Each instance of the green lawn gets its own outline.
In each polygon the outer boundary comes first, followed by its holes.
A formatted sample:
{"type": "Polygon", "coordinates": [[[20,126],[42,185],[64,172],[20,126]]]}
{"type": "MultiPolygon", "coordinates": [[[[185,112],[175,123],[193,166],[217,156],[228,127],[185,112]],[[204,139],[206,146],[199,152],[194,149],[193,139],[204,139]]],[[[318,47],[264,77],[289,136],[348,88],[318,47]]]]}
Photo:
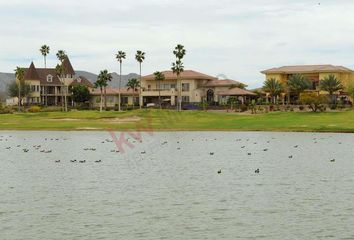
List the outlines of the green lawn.
{"type": "Polygon", "coordinates": [[[129,129],[136,130],[144,130],[148,129],[159,130],[223,130],[248,131],[305,131],[328,132],[354,132],[354,110],[339,112],[311,113],[309,112],[278,112],[265,114],[249,115],[219,112],[187,111],[180,112],[164,110],[137,110],[125,112],[106,112],[100,113],[96,111],[80,111],[64,113],[60,112],[27,113],[17,114],[6,114],[0,115],[0,130],[106,130],[110,129],[115,130],[129,129]]]}

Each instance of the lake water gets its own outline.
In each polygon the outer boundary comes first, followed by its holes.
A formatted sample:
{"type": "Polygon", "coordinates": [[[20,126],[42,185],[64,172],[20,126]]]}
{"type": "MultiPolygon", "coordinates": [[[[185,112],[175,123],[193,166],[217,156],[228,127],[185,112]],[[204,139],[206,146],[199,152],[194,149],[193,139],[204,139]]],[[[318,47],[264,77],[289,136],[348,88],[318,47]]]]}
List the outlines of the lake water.
{"type": "Polygon", "coordinates": [[[340,134],[236,132],[190,132],[142,133],[142,143],[130,137],[131,148],[125,145],[123,153],[117,153],[117,147],[108,132],[14,132],[0,132],[0,239],[183,239],[354,239],[354,134],[340,134]],[[254,173],[259,167],[260,173],[254,173]]]}

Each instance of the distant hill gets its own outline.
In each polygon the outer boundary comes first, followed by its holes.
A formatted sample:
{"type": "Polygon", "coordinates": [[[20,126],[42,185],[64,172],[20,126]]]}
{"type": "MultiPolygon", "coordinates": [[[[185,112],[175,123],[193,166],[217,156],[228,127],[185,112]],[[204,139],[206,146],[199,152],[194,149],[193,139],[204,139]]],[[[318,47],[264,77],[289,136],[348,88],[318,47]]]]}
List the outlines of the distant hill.
{"type": "Polygon", "coordinates": [[[14,80],[15,80],[15,74],[13,73],[0,73],[0,92],[6,92],[7,90],[7,88],[8,84],[14,80]]]}
{"type": "MultiPolygon", "coordinates": [[[[76,76],[82,76],[86,78],[91,82],[93,83],[97,80],[97,76],[99,75],[90,72],[84,71],[76,71],[76,76]]],[[[131,73],[127,75],[122,75],[122,78],[121,87],[125,87],[129,79],[135,78],[139,79],[139,75],[135,73],[131,73]]],[[[111,73],[112,77],[112,81],[107,84],[111,87],[118,87],[119,83],[119,74],[115,73],[117,72],[112,72],[114,73],[111,73]]]]}
{"type": "MultiPolygon", "coordinates": [[[[0,73],[0,92],[6,92],[8,84],[14,80],[15,80],[15,74],[13,73],[0,73]]],[[[92,82],[93,84],[97,79],[98,75],[90,72],[84,71],[76,71],[76,76],[82,76],[86,78],[92,82]]],[[[134,78],[139,78],[139,74],[131,73],[127,75],[122,75],[122,80],[121,87],[125,87],[129,79],[134,78]]],[[[117,73],[113,72],[114,73],[111,73],[112,77],[112,81],[110,83],[109,81],[109,86],[114,87],[118,87],[119,76],[117,73]]]]}

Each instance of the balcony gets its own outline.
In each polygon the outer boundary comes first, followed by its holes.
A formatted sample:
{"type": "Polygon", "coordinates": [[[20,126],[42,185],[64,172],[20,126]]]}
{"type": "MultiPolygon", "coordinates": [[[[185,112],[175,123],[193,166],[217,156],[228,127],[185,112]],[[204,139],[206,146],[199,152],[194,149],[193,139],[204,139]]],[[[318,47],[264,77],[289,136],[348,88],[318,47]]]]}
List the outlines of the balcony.
{"type": "MultiPolygon", "coordinates": [[[[142,96],[159,96],[159,89],[142,89],[142,96]]],[[[160,95],[163,96],[175,96],[177,95],[177,91],[174,89],[165,90],[167,89],[161,89],[160,91],[160,95]]]]}

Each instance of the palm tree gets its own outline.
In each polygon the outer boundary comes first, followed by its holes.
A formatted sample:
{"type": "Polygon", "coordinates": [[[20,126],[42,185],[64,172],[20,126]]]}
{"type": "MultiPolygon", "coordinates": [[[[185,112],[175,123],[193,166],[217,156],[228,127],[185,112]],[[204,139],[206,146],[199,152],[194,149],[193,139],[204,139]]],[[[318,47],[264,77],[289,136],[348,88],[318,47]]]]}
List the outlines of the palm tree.
{"type": "MultiPolygon", "coordinates": [[[[64,110],[67,112],[67,96],[68,88],[65,83],[65,79],[66,71],[65,67],[63,64],[64,60],[67,56],[66,52],[63,50],[58,50],[57,54],[56,55],[58,59],[60,62],[61,63],[56,66],[56,71],[60,80],[62,84],[62,95],[64,92],[64,101],[62,100],[62,106],[64,102],[64,110]]],[[[62,98],[63,99],[63,95],[62,98]]]]}
{"type": "Polygon", "coordinates": [[[327,91],[329,93],[332,103],[336,103],[336,97],[335,99],[333,93],[343,89],[344,88],[340,80],[337,79],[336,76],[332,75],[329,75],[320,81],[320,86],[321,90],[327,91]]]}
{"type": "Polygon", "coordinates": [[[311,85],[311,83],[304,75],[300,74],[295,74],[291,76],[287,82],[287,86],[289,91],[288,96],[288,97],[290,96],[290,92],[294,92],[296,95],[298,100],[299,98],[301,93],[305,90],[309,89],[311,85]]]}
{"type": "Polygon", "coordinates": [[[18,110],[20,113],[21,101],[21,84],[23,83],[24,79],[25,72],[23,68],[17,67],[16,66],[15,73],[16,78],[18,81],[18,87],[19,85],[18,90],[19,88],[18,93],[18,110]]]}
{"type": "Polygon", "coordinates": [[[160,109],[162,108],[161,105],[161,93],[160,95],[161,88],[161,81],[165,80],[165,77],[163,73],[158,71],[156,71],[155,73],[154,71],[155,81],[159,82],[158,83],[159,99],[159,105],[160,109]]]}
{"type": "Polygon", "coordinates": [[[276,102],[276,96],[278,96],[281,92],[283,88],[281,83],[277,80],[274,78],[270,78],[265,81],[263,86],[263,90],[268,93],[272,97],[274,105],[276,102]]]}
{"type": "Polygon", "coordinates": [[[62,107],[63,111],[67,111],[66,96],[64,89],[64,85],[65,85],[64,81],[65,75],[66,70],[63,64],[57,64],[55,70],[56,73],[61,83],[61,94],[62,92],[61,99],[62,107]],[[63,92],[65,96],[65,100],[63,100],[63,92]]]}
{"type": "Polygon", "coordinates": [[[112,78],[111,74],[108,73],[108,70],[102,70],[104,71],[100,71],[100,73],[97,78],[96,82],[94,84],[96,88],[100,88],[100,112],[102,112],[103,104],[103,89],[107,87],[108,83],[112,78]]]}
{"type": "Polygon", "coordinates": [[[64,61],[65,57],[67,57],[67,56],[64,50],[58,50],[57,54],[56,55],[58,59],[61,63],[64,61]]]}
{"type": "Polygon", "coordinates": [[[186,53],[186,50],[185,50],[183,45],[179,44],[175,47],[175,48],[173,52],[176,58],[176,60],[172,65],[171,70],[172,68],[173,73],[176,73],[177,77],[177,83],[178,99],[177,110],[180,111],[181,109],[181,92],[180,75],[184,70],[184,68],[182,60],[186,53]]]}
{"type": "Polygon", "coordinates": [[[121,111],[121,85],[122,69],[122,63],[123,59],[127,58],[126,57],[126,53],[122,51],[118,51],[117,55],[116,53],[116,58],[120,65],[120,72],[119,85],[118,87],[119,89],[118,110],[121,111]]]}
{"type": "Polygon", "coordinates": [[[108,85],[108,81],[111,82],[112,78],[111,74],[108,73],[108,70],[105,70],[101,71],[101,72],[103,76],[105,80],[106,78],[106,83],[104,87],[104,109],[107,110],[107,100],[106,89],[108,85]]]}
{"type": "Polygon", "coordinates": [[[44,46],[41,46],[40,51],[44,58],[44,63],[46,69],[46,57],[49,53],[50,49],[50,47],[46,45],[42,45],[44,46]]]}
{"type": "MultiPolygon", "coordinates": [[[[138,89],[139,91],[140,85],[140,81],[139,81],[135,78],[131,78],[133,79],[129,79],[127,84],[126,86],[128,87],[128,91],[130,89],[134,90],[133,91],[134,94],[138,89]]],[[[133,110],[134,108],[134,99],[133,101],[133,110]]]]}
{"type": "Polygon", "coordinates": [[[139,83],[140,81],[139,86],[139,108],[141,109],[142,105],[141,107],[140,97],[141,99],[141,76],[142,78],[141,69],[142,63],[145,59],[145,52],[143,52],[139,50],[136,53],[135,57],[139,64],[139,83]]]}
{"type": "MultiPolygon", "coordinates": [[[[50,51],[50,47],[46,45],[42,45],[44,46],[41,46],[40,51],[44,58],[44,65],[46,69],[46,57],[49,53],[50,51]]],[[[47,86],[44,86],[44,89],[46,94],[45,99],[45,103],[47,107],[47,86]]]]}

